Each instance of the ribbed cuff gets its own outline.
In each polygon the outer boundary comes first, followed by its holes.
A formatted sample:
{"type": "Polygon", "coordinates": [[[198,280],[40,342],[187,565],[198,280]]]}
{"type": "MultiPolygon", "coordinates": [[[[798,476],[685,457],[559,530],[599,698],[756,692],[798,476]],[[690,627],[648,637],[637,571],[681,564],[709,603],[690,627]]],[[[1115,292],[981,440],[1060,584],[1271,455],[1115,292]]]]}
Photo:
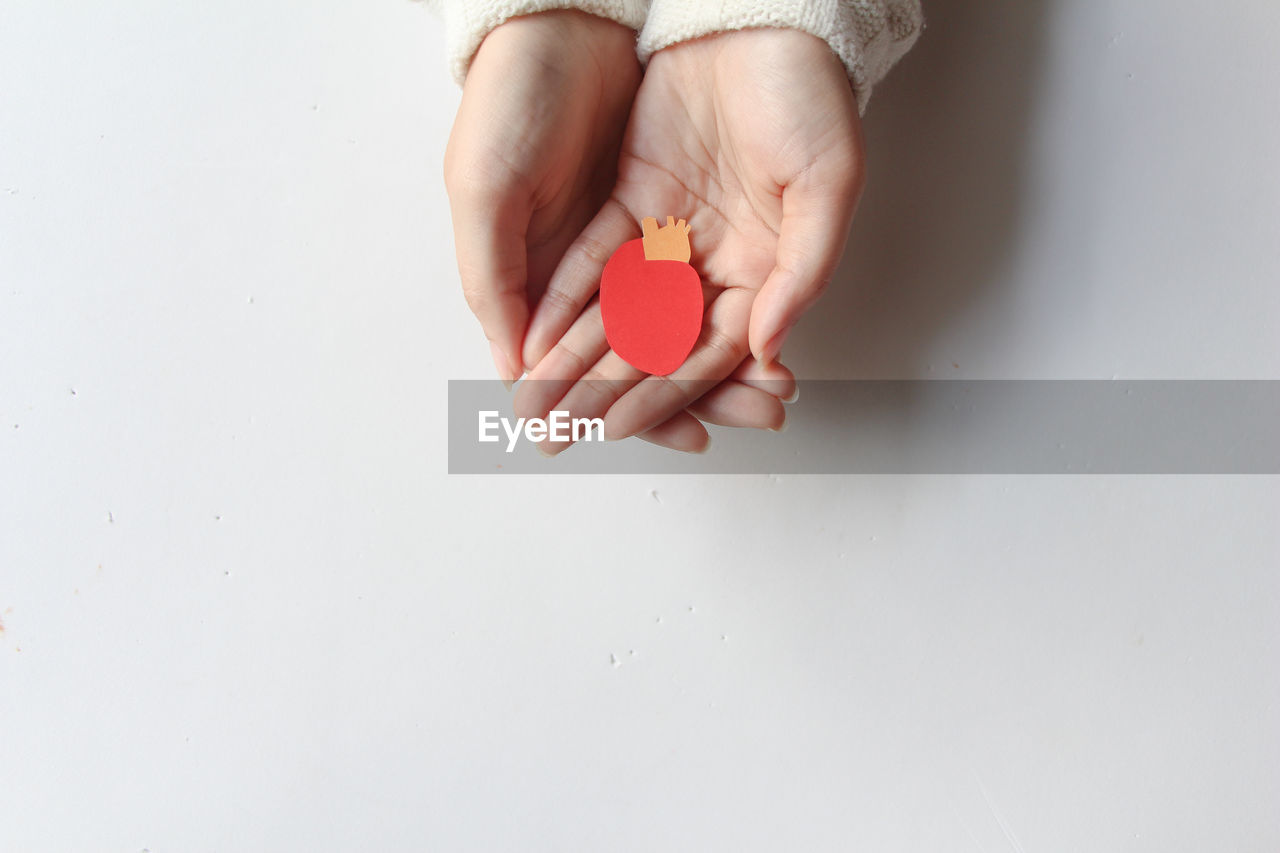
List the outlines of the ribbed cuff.
{"type": "Polygon", "coordinates": [[[457,83],[462,85],[473,56],[488,33],[511,18],[545,11],[574,9],[612,20],[637,31],[644,25],[649,5],[649,0],[547,0],[443,0],[433,5],[443,12],[446,25],[446,40],[450,72],[457,83]]]}
{"type": "Polygon", "coordinates": [[[855,92],[860,113],[865,110],[873,88],[914,43],[924,25],[919,0],[653,0],[638,42],[639,59],[646,64],[653,53],[674,44],[723,31],[756,28],[785,28],[801,30],[826,41],[844,65],[855,92]]]}

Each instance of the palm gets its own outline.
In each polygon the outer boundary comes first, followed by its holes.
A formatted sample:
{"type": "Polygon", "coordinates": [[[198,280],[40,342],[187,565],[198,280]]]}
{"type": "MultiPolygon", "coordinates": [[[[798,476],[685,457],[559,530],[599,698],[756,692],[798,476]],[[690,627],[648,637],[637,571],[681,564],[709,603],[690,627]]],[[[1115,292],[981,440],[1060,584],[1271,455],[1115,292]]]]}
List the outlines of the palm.
{"type": "MultiPolygon", "coordinates": [[[[617,185],[587,244],[619,243],[640,217],[673,215],[686,218],[692,227],[693,263],[703,278],[707,308],[700,342],[669,383],[646,383],[618,360],[603,359],[592,369],[593,375],[624,379],[637,385],[610,408],[605,427],[617,436],[649,428],[730,374],[753,351],[776,356],[777,316],[789,324],[816,296],[841,253],[861,177],[861,153],[856,108],[842,68],[824,43],[805,34],[786,30],[753,30],[685,43],[655,54],[638,92],[620,154],[617,185]],[[764,290],[765,311],[756,304],[764,290]]],[[[581,333],[573,345],[584,351],[581,333]]]]}
{"type": "MultiPolygon", "coordinates": [[[[768,152],[780,150],[785,140],[779,139],[781,125],[763,115],[758,103],[741,98],[727,98],[712,85],[688,86],[686,81],[704,79],[718,64],[735,61],[712,43],[694,43],[656,55],[633,108],[631,125],[623,146],[614,198],[637,215],[675,215],[687,218],[692,228],[695,262],[713,299],[741,290],[748,296],[758,290],[774,266],[782,215],[781,194],[768,166],[768,152]]],[[[764,82],[750,79],[763,76],[749,67],[736,92],[748,89],[760,91],[764,82]]]]}

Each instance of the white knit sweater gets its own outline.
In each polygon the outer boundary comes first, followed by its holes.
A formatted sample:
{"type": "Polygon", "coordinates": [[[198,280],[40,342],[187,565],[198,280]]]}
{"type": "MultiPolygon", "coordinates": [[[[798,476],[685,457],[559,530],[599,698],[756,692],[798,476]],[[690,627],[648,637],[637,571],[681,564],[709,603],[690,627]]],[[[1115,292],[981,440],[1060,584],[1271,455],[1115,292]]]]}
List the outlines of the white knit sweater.
{"type": "Polygon", "coordinates": [[[462,84],[473,56],[487,33],[511,17],[556,9],[577,9],[618,22],[638,31],[637,52],[642,63],[663,47],[720,31],[765,27],[794,28],[825,40],[844,65],[856,93],[860,111],[865,109],[873,88],[915,41],[924,25],[919,0],[435,0],[445,16],[450,67],[455,79],[462,84]]]}

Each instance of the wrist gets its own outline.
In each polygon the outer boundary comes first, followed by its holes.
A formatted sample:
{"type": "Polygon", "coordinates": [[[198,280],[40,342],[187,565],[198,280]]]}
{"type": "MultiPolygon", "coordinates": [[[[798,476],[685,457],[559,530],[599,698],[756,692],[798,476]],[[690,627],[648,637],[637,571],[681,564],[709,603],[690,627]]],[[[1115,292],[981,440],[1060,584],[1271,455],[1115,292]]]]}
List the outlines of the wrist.
{"type": "Polygon", "coordinates": [[[443,9],[446,23],[448,56],[452,77],[461,85],[482,42],[498,28],[522,18],[549,15],[558,17],[554,24],[568,26],[576,30],[591,30],[599,33],[615,31],[609,38],[621,38],[633,46],[636,33],[644,23],[650,0],[507,0],[487,0],[481,3],[470,0],[443,0],[443,9]],[[574,23],[567,23],[569,19],[576,19],[574,23]]]}
{"type": "Polygon", "coordinates": [[[763,29],[798,30],[822,40],[839,60],[856,95],[859,112],[865,111],[873,87],[914,42],[924,25],[918,0],[890,3],[885,0],[847,0],[838,4],[815,3],[804,0],[722,0],[716,4],[691,3],[686,0],[653,0],[648,17],[638,39],[637,50],[641,62],[646,64],[655,53],[671,46],[724,32],[763,29]]]}

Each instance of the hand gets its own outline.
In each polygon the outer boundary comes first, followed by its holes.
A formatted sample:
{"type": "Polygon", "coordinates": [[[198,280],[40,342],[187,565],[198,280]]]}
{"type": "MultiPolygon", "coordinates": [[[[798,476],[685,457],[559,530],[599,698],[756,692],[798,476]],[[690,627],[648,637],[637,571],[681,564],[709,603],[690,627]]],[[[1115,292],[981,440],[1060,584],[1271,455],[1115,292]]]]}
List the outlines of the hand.
{"type": "Polygon", "coordinates": [[[473,58],[445,155],[445,181],[450,200],[458,265],[465,298],[488,338],[499,377],[509,384],[524,374],[521,351],[528,320],[530,300],[540,296],[566,249],[598,210],[613,185],[621,134],[642,74],[634,52],[635,32],[614,22],[575,11],[555,11],[514,18],[490,31],[473,58]]]}
{"type": "MultiPolygon", "coordinates": [[[[568,246],[579,236],[614,186],[620,142],[641,74],[634,50],[635,32],[609,20],[574,11],[553,11],[511,19],[488,34],[473,60],[445,156],[445,177],[451,204],[459,269],[465,296],[489,340],[498,376],[510,384],[525,371],[521,355],[531,302],[541,297],[568,246]]],[[[748,386],[727,388],[701,409],[718,422],[735,419],[765,427],[776,419],[767,402],[752,398],[748,386]]],[[[647,440],[689,452],[704,449],[709,439],[705,429],[692,414],[677,412],[642,435],[647,440]]],[[[768,374],[779,381],[764,382],[759,370],[741,378],[790,393],[793,385],[789,372],[768,374]]]]}
{"type": "MultiPolygon", "coordinates": [[[[726,33],[669,47],[653,56],[635,101],[620,158],[617,185],[599,213],[569,249],[535,310],[524,344],[524,362],[536,365],[529,379],[554,379],[570,387],[557,407],[585,416],[604,416],[606,437],[619,438],[647,430],[683,410],[752,357],[764,371],[774,364],[788,330],[823,292],[841,256],[865,176],[861,129],[854,96],[841,63],[822,40],[794,30],[765,29],[726,33]],[[608,255],[622,242],[638,237],[641,216],[687,217],[692,228],[693,264],[703,276],[706,308],[702,335],[686,362],[669,377],[645,376],[608,349],[593,296],[608,255]]],[[[546,402],[525,401],[530,412],[546,402]]]]}

